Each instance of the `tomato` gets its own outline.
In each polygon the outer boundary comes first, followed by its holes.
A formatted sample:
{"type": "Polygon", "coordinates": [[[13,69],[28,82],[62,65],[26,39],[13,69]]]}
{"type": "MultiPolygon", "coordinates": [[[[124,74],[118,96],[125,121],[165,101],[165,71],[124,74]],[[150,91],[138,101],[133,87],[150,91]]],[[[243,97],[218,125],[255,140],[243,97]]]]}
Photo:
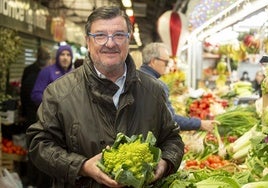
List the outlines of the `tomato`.
{"type": "Polygon", "coordinates": [[[227,139],[229,143],[232,143],[236,141],[237,140],[237,136],[228,136],[227,139]]]}
{"type": "Polygon", "coordinates": [[[228,160],[222,160],[221,164],[223,165],[221,166],[224,166],[230,163],[228,160]]]}
{"type": "Polygon", "coordinates": [[[190,160],[186,161],[186,167],[198,166],[198,161],[194,160],[190,160]]]}
{"type": "Polygon", "coordinates": [[[205,136],[206,142],[217,143],[217,138],[215,137],[216,136],[211,133],[207,133],[206,138],[205,136]]]}
{"type": "Polygon", "coordinates": [[[212,93],[208,93],[204,95],[203,94],[203,98],[212,98],[213,97],[212,93]]]}
{"type": "Polygon", "coordinates": [[[208,160],[210,164],[215,163],[220,163],[222,160],[220,156],[214,155],[212,155],[208,157],[207,160],[208,160]]]}
{"type": "Polygon", "coordinates": [[[199,168],[204,168],[209,166],[210,165],[209,161],[205,160],[204,160],[202,161],[201,161],[199,166],[201,167],[199,168]]]}
{"type": "Polygon", "coordinates": [[[205,109],[209,106],[208,105],[207,103],[201,103],[199,106],[199,108],[204,109],[205,109]]]}
{"type": "Polygon", "coordinates": [[[214,169],[218,169],[218,168],[222,167],[221,163],[212,163],[208,166],[214,169]]]}

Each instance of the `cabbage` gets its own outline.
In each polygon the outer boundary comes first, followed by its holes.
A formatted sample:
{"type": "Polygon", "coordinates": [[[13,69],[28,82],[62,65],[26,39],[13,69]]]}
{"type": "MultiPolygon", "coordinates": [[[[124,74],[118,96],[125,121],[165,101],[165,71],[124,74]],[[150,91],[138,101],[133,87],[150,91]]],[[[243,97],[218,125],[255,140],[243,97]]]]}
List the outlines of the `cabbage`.
{"type": "Polygon", "coordinates": [[[268,181],[261,181],[257,182],[254,182],[248,183],[242,186],[241,188],[267,188],[268,186],[268,181]]]}
{"type": "Polygon", "coordinates": [[[240,185],[237,181],[230,177],[214,176],[209,178],[208,178],[202,181],[196,183],[196,188],[238,188],[242,187],[240,185]]]}

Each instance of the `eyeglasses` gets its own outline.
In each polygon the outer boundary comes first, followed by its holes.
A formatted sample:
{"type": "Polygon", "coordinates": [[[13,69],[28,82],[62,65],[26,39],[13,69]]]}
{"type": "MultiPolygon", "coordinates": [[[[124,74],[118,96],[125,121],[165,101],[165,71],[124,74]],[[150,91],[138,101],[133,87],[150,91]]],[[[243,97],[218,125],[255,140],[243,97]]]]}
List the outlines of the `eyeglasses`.
{"type": "Polygon", "coordinates": [[[95,34],[88,32],[88,36],[89,36],[93,37],[95,42],[100,45],[105,45],[108,41],[110,37],[112,40],[113,41],[118,45],[120,45],[124,43],[129,36],[130,35],[129,33],[119,32],[115,32],[114,34],[110,35],[108,35],[104,33],[95,33],[95,34]]]}
{"type": "Polygon", "coordinates": [[[159,60],[165,63],[165,66],[167,66],[169,62],[169,60],[161,59],[163,58],[156,57],[155,59],[159,60]]]}

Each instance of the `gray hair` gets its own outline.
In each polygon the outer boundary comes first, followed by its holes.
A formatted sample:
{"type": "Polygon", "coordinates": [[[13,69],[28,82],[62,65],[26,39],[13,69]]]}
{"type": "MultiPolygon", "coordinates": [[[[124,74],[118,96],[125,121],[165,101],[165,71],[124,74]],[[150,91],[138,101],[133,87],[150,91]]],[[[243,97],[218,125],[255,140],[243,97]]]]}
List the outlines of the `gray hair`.
{"type": "Polygon", "coordinates": [[[167,47],[164,43],[158,42],[153,42],[155,43],[151,43],[147,45],[146,45],[142,51],[142,54],[143,64],[149,64],[150,61],[154,58],[156,58],[160,56],[160,52],[159,49],[162,48],[167,49],[167,47]]]}
{"type": "Polygon", "coordinates": [[[125,20],[127,24],[127,27],[129,34],[132,30],[132,24],[129,18],[125,12],[118,7],[114,6],[103,6],[94,10],[88,17],[87,22],[85,26],[85,32],[87,36],[89,31],[90,33],[92,23],[97,20],[104,19],[110,19],[114,18],[118,16],[122,16],[125,20]]]}

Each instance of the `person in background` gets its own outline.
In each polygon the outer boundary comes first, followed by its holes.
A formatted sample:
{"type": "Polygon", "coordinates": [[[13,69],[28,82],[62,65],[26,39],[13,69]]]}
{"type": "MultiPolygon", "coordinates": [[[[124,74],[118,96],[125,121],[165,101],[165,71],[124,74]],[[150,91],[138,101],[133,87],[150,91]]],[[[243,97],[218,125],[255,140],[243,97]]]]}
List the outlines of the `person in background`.
{"type": "Polygon", "coordinates": [[[180,125],[180,129],[183,131],[194,130],[202,130],[211,132],[216,124],[219,124],[219,122],[215,120],[201,120],[197,118],[191,117],[193,118],[184,117],[175,113],[175,111],[169,99],[169,90],[167,85],[162,81],[159,78],[163,75],[167,73],[167,68],[169,61],[169,53],[168,49],[164,43],[158,42],[152,42],[154,43],[147,44],[142,51],[142,55],[143,63],[140,68],[141,71],[157,79],[162,86],[165,92],[167,100],[167,104],[170,111],[175,121],[180,125]]]}
{"type": "Polygon", "coordinates": [[[68,45],[61,45],[63,46],[59,46],[59,47],[56,54],[55,63],[49,66],[48,66],[40,71],[37,78],[33,89],[31,93],[31,98],[34,103],[39,106],[42,101],[43,92],[47,86],[58,78],[71,71],[72,69],[72,65],[73,53],[71,47],[68,45]]]}
{"type": "Polygon", "coordinates": [[[46,47],[42,46],[40,46],[37,51],[37,58],[36,60],[33,64],[29,65],[24,69],[21,80],[21,90],[20,94],[21,106],[21,114],[23,118],[25,127],[28,128],[28,126],[36,122],[36,112],[38,107],[31,99],[31,92],[34,86],[34,84],[41,69],[48,65],[51,58],[49,51],[46,47]]]}
{"type": "Polygon", "coordinates": [[[241,79],[240,77],[240,81],[245,81],[250,82],[250,80],[249,75],[247,71],[244,71],[242,74],[241,79]]]}
{"type": "Polygon", "coordinates": [[[83,64],[84,60],[82,59],[76,59],[74,63],[74,67],[75,69],[79,67],[83,64]]]}
{"type": "MultiPolygon", "coordinates": [[[[31,92],[39,72],[50,63],[51,57],[49,51],[46,47],[42,46],[40,46],[37,51],[37,58],[35,62],[24,69],[21,80],[21,90],[20,94],[21,106],[21,114],[23,121],[23,128],[26,133],[26,129],[32,124],[37,121],[37,119],[36,114],[38,106],[31,100],[31,92]]],[[[30,160],[27,160],[26,166],[26,176],[27,182],[23,182],[26,184],[30,186],[36,186],[39,188],[43,187],[46,188],[51,186],[52,182],[52,181],[49,176],[48,176],[34,166],[30,160]]]]}
{"type": "Polygon", "coordinates": [[[39,121],[27,128],[27,136],[29,147],[29,156],[40,169],[54,177],[54,187],[87,187],[95,188],[114,187],[123,187],[95,165],[101,160],[102,150],[108,146],[112,146],[119,131],[128,136],[143,134],[145,137],[150,130],[156,137],[156,146],[162,150],[162,156],[155,170],[154,181],[177,171],[184,155],[184,144],[179,134],[179,126],[174,122],[166,105],[165,94],[160,84],[146,74],[136,70],[135,64],[129,53],[130,36],[132,35],[132,25],[126,13],[118,7],[109,7],[103,6],[94,10],[88,17],[85,30],[88,53],[82,66],[53,82],[45,89],[42,102],[38,111],[39,121]]]}
{"type": "Polygon", "coordinates": [[[264,80],[265,76],[262,70],[260,70],[256,72],[255,77],[255,78],[252,82],[253,91],[255,94],[260,96],[260,97],[262,96],[261,85],[262,81],[264,80]]]}

